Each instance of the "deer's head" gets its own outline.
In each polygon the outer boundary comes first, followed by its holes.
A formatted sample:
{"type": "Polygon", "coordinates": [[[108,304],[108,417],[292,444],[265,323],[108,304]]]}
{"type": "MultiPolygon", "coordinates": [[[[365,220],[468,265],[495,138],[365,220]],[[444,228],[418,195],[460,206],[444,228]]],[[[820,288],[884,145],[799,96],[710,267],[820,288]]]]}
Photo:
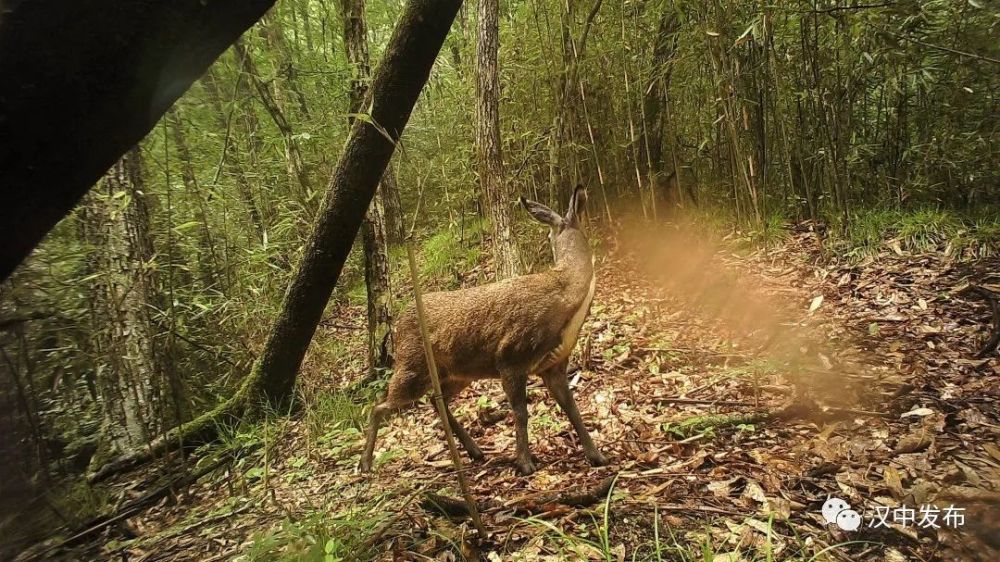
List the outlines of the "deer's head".
{"type": "Polygon", "coordinates": [[[587,198],[587,191],[582,185],[578,185],[571,196],[566,214],[562,216],[543,204],[520,197],[520,202],[534,219],[550,227],[549,237],[555,264],[570,259],[586,257],[590,262],[590,247],[586,236],[583,231],[581,219],[585,209],[587,198]]]}

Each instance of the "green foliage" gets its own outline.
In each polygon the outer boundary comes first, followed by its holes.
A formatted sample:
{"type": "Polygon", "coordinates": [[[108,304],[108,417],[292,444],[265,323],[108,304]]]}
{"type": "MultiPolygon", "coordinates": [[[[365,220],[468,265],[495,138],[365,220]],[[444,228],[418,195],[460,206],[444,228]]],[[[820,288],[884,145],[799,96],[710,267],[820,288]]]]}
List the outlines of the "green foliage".
{"type": "Polygon", "coordinates": [[[358,431],[362,429],[367,421],[365,411],[367,404],[371,403],[378,392],[376,388],[369,388],[361,395],[350,395],[344,392],[338,391],[320,394],[311,400],[306,411],[306,421],[312,435],[322,435],[332,430],[342,431],[349,430],[358,431]]]}
{"type": "Polygon", "coordinates": [[[478,262],[481,254],[479,239],[483,236],[486,224],[482,219],[467,222],[463,230],[453,226],[432,234],[422,245],[419,252],[419,262],[423,276],[433,282],[440,282],[443,278],[451,289],[459,283],[458,273],[467,271],[478,262]]]}
{"type": "Polygon", "coordinates": [[[287,517],[276,530],[255,534],[246,555],[247,562],[340,562],[371,559],[375,553],[362,551],[361,546],[387,515],[378,508],[373,510],[356,509],[338,512],[315,511],[302,516],[287,517]]]}
{"type": "Polygon", "coordinates": [[[904,252],[915,252],[946,251],[956,256],[981,257],[995,255],[1000,246],[1000,216],[994,212],[979,212],[972,216],[964,216],[954,211],[940,208],[923,207],[912,210],[880,209],[861,210],[853,216],[842,237],[834,237],[832,241],[835,247],[847,247],[850,255],[857,257],[869,256],[884,250],[897,248],[904,252]]]}
{"type": "Polygon", "coordinates": [[[788,232],[787,228],[789,223],[788,219],[784,214],[777,212],[772,212],[765,217],[759,228],[751,233],[751,238],[756,242],[765,246],[770,246],[779,244],[785,240],[788,236],[788,232]]]}
{"type": "Polygon", "coordinates": [[[681,439],[703,434],[710,438],[714,436],[714,432],[719,429],[735,427],[743,431],[753,431],[755,425],[760,419],[759,415],[748,414],[720,414],[718,415],[705,415],[693,416],[679,421],[664,423],[661,429],[664,433],[671,434],[681,439]]]}

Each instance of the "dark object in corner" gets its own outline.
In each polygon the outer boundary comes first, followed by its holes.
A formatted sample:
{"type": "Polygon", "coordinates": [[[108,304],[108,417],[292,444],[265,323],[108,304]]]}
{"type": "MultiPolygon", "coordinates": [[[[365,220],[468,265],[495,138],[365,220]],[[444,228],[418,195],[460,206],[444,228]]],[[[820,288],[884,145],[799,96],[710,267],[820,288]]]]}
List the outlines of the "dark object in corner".
{"type": "Polygon", "coordinates": [[[0,4],[0,134],[0,280],[4,280],[117,159],[150,131],[164,113],[223,51],[270,8],[275,0],[149,0],[137,3],[112,0],[9,0],[0,4]]]}

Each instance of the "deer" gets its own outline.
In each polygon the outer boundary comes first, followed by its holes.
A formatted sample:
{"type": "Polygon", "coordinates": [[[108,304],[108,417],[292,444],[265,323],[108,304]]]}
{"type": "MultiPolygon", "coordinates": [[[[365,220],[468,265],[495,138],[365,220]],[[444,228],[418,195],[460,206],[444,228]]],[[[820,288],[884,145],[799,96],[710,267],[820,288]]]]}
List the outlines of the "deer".
{"type": "MultiPolygon", "coordinates": [[[[567,376],[567,364],[593,300],[596,283],[593,252],[580,223],[587,201],[586,189],[580,184],[573,191],[564,217],[544,205],[521,197],[518,201],[533,219],[549,227],[549,240],[555,263],[551,269],[465,289],[428,293],[423,299],[433,354],[439,373],[448,424],[471,459],[480,462],[485,455],[454,416],[448,404],[473,381],[499,378],[514,415],[516,442],[514,464],[521,474],[528,475],[536,470],[528,439],[527,381],[530,375],[538,374],[552,397],[565,413],[576,432],[586,458],[594,466],[604,466],[610,461],[596,448],[574,400],[567,376]]],[[[369,473],[379,428],[391,413],[400,411],[416,403],[432,386],[414,305],[410,305],[399,317],[395,329],[394,369],[383,400],[372,409],[359,471],[369,473]]]]}

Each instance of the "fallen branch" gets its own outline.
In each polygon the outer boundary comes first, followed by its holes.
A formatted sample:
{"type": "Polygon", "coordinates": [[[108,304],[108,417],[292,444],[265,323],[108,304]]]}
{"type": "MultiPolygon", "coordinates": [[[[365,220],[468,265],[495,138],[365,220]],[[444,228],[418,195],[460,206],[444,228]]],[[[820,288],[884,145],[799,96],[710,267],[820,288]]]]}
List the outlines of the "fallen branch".
{"type": "Polygon", "coordinates": [[[579,493],[564,493],[560,495],[551,496],[543,499],[548,500],[539,503],[555,503],[575,507],[588,507],[606,498],[611,490],[615,480],[614,476],[605,479],[592,488],[579,493]]]}
{"type": "Polygon", "coordinates": [[[611,476],[599,482],[590,488],[581,491],[575,490],[566,490],[556,493],[545,493],[541,495],[521,499],[512,503],[520,509],[534,514],[551,512],[560,509],[556,506],[564,506],[578,508],[583,508],[591,506],[606,499],[614,484],[616,476],[611,476]]]}
{"type": "Polygon", "coordinates": [[[431,485],[441,478],[440,474],[429,481],[423,486],[413,491],[399,506],[395,508],[396,513],[377,528],[359,547],[357,552],[362,556],[368,553],[378,542],[385,533],[398,521],[406,515],[406,510],[423,489],[431,485]]]}
{"type": "Polygon", "coordinates": [[[424,493],[424,498],[420,503],[420,507],[426,511],[439,513],[451,518],[466,518],[471,516],[471,512],[467,503],[463,500],[430,492],[424,493]]]}
{"type": "Polygon", "coordinates": [[[757,407],[753,403],[737,401],[716,400],[704,399],[672,398],[659,398],[657,402],[664,403],[696,405],[708,405],[734,407],[757,407]]]}

